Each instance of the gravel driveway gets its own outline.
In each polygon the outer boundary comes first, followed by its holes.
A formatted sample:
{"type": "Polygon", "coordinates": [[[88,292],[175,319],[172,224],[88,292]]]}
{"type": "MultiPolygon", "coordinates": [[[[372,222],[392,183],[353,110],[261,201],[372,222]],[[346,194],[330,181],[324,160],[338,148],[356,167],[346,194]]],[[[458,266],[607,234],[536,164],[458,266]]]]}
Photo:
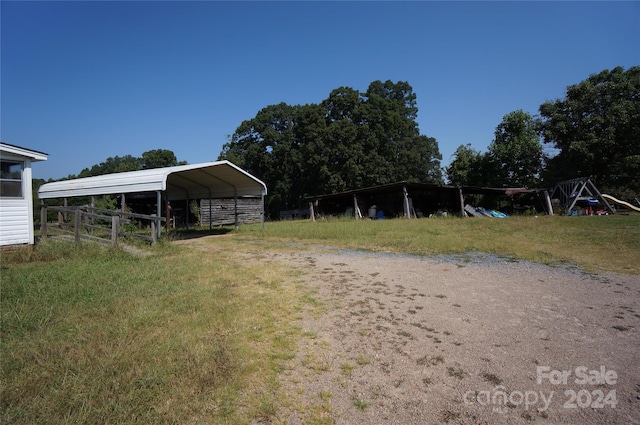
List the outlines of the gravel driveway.
{"type": "Polygon", "coordinates": [[[614,274],[588,274],[569,266],[555,267],[480,254],[423,258],[403,255],[378,254],[317,248],[293,254],[270,253],[271,260],[283,261],[303,271],[301,287],[308,301],[298,320],[304,332],[296,357],[289,361],[281,376],[282,388],[290,400],[275,420],[281,423],[400,424],[640,424],[640,277],[614,274]]]}

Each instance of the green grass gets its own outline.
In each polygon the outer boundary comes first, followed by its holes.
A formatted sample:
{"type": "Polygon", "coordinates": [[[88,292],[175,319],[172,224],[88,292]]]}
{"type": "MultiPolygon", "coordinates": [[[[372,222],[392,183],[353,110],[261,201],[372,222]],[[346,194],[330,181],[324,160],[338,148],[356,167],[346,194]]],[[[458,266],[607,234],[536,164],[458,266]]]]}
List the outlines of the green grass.
{"type": "MultiPolygon", "coordinates": [[[[465,219],[288,221],[267,224],[264,232],[259,225],[245,226],[214,239],[201,241],[205,249],[189,248],[161,242],[148,257],[136,257],[119,250],[87,242],[79,245],[50,239],[33,247],[0,251],[0,367],[1,377],[0,423],[28,424],[41,423],[222,423],[237,424],[272,421],[281,403],[277,374],[295,354],[296,343],[304,334],[294,322],[303,305],[315,311],[323,308],[314,295],[298,286],[296,272],[274,262],[262,261],[270,250],[304,250],[307,243],[355,249],[425,255],[482,252],[555,264],[570,261],[588,270],[606,270],[640,274],[640,215],[600,217],[511,217],[504,220],[465,219]],[[234,255],[238,247],[253,257],[234,255]]],[[[352,364],[341,365],[344,375],[351,374],[352,364]]],[[[332,365],[320,362],[317,370],[327,371],[332,365]]],[[[356,407],[365,408],[366,402],[355,401],[356,407]]],[[[360,367],[369,359],[357,358],[360,367]]]]}
{"type": "Polygon", "coordinates": [[[1,253],[1,316],[0,363],[2,375],[1,423],[27,424],[42,423],[246,423],[273,415],[277,404],[277,377],[283,362],[291,356],[299,331],[282,320],[292,317],[296,298],[295,285],[287,283],[287,272],[274,266],[235,263],[229,256],[165,246],[151,257],[137,258],[120,251],[89,243],[79,244],[46,242],[34,249],[26,248],[1,253]]]}
{"type": "Polygon", "coordinates": [[[258,239],[263,242],[289,242],[296,241],[363,250],[429,255],[436,254],[463,254],[471,252],[491,253],[511,258],[520,258],[548,264],[573,262],[591,271],[599,270],[635,274],[640,274],[640,263],[636,260],[640,255],[640,214],[582,217],[550,216],[530,217],[510,217],[506,219],[450,218],[407,220],[403,219],[373,221],[369,220],[335,219],[312,221],[292,221],[267,223],[263,231],[259,225],[242,226],[235,235],[242,240],[258,239]]]}

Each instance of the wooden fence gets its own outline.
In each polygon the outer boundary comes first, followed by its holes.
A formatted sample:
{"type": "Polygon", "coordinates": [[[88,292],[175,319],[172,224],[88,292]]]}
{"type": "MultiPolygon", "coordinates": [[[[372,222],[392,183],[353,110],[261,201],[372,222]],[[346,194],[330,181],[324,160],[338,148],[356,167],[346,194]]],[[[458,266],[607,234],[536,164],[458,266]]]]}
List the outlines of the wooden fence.
{"type": "Polygon", "coordinates": [[[167,218],[151,215],[146,215],[92,207],[88,206],[76,207],[50,206],[41,206],[41,235],[43,239],[47,238],[50,229],[55,228],[61,233],[72,234],[75,241],[78,242],[82,239],[86,239],[104,242],[109,242],[113,245],[118,245],[120,236],[130,236],[146,240],[153,244],[157,243],[158,229],[167,218]],[[136,232],[126,232],[122,226],[134,221],[149,222],[150,235],[143,234],[136,232]],[[48,215],[50,211],[57,212],[57,222],[48,223],[48,215]]]}

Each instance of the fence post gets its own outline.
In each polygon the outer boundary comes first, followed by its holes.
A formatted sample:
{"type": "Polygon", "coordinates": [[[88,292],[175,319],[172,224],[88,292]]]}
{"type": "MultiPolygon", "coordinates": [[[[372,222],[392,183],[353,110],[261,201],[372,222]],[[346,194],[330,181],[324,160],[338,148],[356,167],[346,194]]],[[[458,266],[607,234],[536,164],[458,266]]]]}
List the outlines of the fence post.
{"type": "Polygon", "coordinates": [[[41,222],[41,239],[46,239],[47,237],[47,211],[46,206],[41,206],[40,216],[41,222]]]}
{"type": "Polygon", "coordinates": [[[156,214],[152,214],[151,217],[150,224],[151,222],[151,232],[152,244],[155,244],[157,241],[157,234],[156,229],[157,223],[156,218],[157,218],[156,214]]]}
{"type": "Polygon", "coordinates": [[[119,224],[119,220],[120,220],[119,216],[118,216],[113,215],[112,218],[111,239],[111,241],[113,246],[117,246],[118,244],[119,224]]]}
{"type": "Polygon", "coordinates": [[[75,210],[74,219],[74,239],[77,244],[80,240],[80,229],[82,221],[81,220],[81,212],[80,208],[75,210]]]}

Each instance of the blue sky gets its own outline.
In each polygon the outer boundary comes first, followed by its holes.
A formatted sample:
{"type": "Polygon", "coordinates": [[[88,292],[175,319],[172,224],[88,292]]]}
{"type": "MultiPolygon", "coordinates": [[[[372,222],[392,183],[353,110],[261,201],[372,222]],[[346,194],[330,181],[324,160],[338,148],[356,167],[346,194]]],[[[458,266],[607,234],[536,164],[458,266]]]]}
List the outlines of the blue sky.
{"type": "Polygon", "coordinates": [[[420,133],[437,139],[446,166],[458,145],[470,143],[476,150],[485,151],[502,116],[519,108],[536,115],[540,103],[564,97],[567,87],[605,69],[640,65],[640,2],[219,2],[119,1],[25,2],[1,1],[1,138],[3,142],[49,153],[48,162],[34,164],[34,178],[62,178],[117,155],[139,155],[151,149],[171,149],[179,160],[195,163],[216,160],[223,145],[243,120],[252,119],[262,107],[283,102],[292,105],[322,102],[332,90],[344,86],[363,91],[375,80],[407,81],[416,93],[420,133]]]}

